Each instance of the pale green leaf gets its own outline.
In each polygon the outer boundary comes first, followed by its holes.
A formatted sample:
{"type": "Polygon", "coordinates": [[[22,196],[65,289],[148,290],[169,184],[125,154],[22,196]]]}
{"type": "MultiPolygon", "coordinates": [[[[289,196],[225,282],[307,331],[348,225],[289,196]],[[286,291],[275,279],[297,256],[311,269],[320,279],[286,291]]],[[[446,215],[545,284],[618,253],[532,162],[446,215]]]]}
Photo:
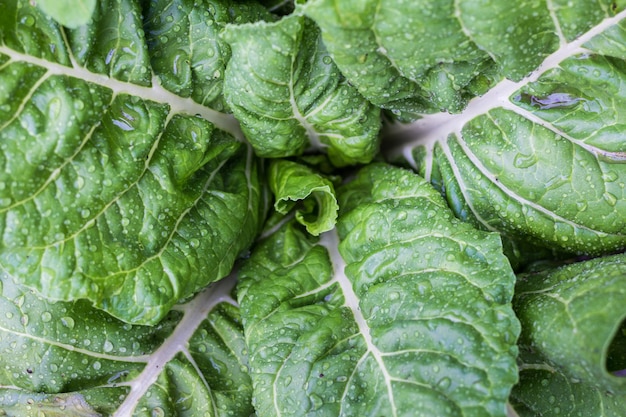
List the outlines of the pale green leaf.
{"type": "Polygon", "coordinates": [[[412,0],[350,0],[338,2],[330,0],[311,0],[300,9],[320,26],[325,44],[339,68],[348,79],[366,98],[379,106],[407,116],[438,111],[460,112],[470,99],[487,91],[503,78],[518,80],[535,70],[543,60],[565,43],[572,41],[603,19],[614,14],[616,6],[609,0],[586,0],[577,2],[575,7],[563,0],[546,2],[537,0],[527,0],[512,2],[500,0],[450,0],[422,2],[418,8],[412,0]]]}
{"type": "Polygon", "coordinates": [[[96,0],[36,0],[37,6],[47,14],[61,24],[69,28],[75,28],[88,23],[96,7],[96,0]]]}
{"type": "Polygon", "coordinates": [[[626,247],[626,142],[622,139],[626,118],[622,110],[626,104],[626,95],[622,86],[626,81],[625,61],[626,11],[598,23],[580,37],[566,43],[544,60],[536,72],[516,83],[504,80],[482,97],[475,99],[460,115],[432,114],[412,124],[391,126],[386,133],[390,141],[395,136],[403,141],[390,153],[392,158],[402,155],[420,173],[437,185],[457,215],[486,230],[497,231],[519,248],[538,247],[563,253],[600,255],[619,251],[626,247]]]}

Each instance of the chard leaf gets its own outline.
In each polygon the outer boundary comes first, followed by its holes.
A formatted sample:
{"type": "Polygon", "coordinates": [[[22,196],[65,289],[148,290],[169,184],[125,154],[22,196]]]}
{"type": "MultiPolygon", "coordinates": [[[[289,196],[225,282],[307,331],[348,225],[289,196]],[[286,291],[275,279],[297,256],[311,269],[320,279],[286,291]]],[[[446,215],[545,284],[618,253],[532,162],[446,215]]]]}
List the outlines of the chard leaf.
{"type": "Polygon", "coordinates": [[[328,55],[321,41],[318,28],[306,17],[293,15],[274,23],[262,23],[228,26],[224,34],[232,49],[232,58],[227,67],[224,91],[228,103],[237,119],[241,121],[243,130],[259,156],[267,157],[279,157],[299,155],[306,150],[324,150],[336,166],[370,162],[378,151],[379,109],[369,103],[345,80],[328,55]]]}
{"type": "Polygon", "coordinates": [[[364,96],[377,105],[395,112],[428,113],[438,110],[460,112],[472,97],[484,93],[503,77],[517,81],[536,69],[546,57],[558,49],[562,44],[573,40],[605,18],[614,14],[614,2],[607,0],[585,0],[577,2],[575,7],[562,0],[556,1],[522,0],[514,4],[501,0],[449,0],[422,2],[418,8],[411,0],[351,0],[338,3],[331,0],[312,0],[300,9],[320,26],[325,44],[341,71],[364,96]]]}
{"type": "Polygon", "coordinates": [[[625,347],[626,333],[626,256],[621,254],[519,276],[514,302],[514,308],[522,324],[522,331],[519,342],[520,348],[520,381],[513,391],[511,400],[520,416],[549,416],[557,414],[565,416],[590,415],[621,416],[626,408],[626,351],[625,347]]]}
{"type": "Polygon", "coordinates": [[[332,182],[306,166],[295,162],[284,160],[271,160],[268,178],[270,188],[274,194],[276,199],[274,207],[278,213],[287,214],[296,207],[295,217],[298,222],[304,225],[309,233],[316,235],[334,229],[338,208],[334,187],[332,182]]]}
{"type": "Polygon", "coordinates": [[[86,302],[51,302],[15,284],[9,275],[3,274],[2,281],[0,328],[0,410],[11,416],[53,415],[76,416],[153,416],[157,415],[198,416],[249,416],[251,412],[251,382],[246,370],[245,348],[238,310],[229,294],[234,284],[234,280],[223,281],[172,311],[156,326],[147,327],[126,324],[91,306],[86,302]]]}
{"type": "Polygon", "coordinates": [[[265,8],[254,2],[243,3],[235,0],[180,0],[175,2],[164,0],[151,0],[145,12],[144,26],[151,59],[152,69],[164,88],[182,97],[191,97],[195,102],[200,103],[219,111],[227,110],[227,105],[222,94],[226,65],[230,57],[230,46],[222,39],[221,34],[227,24],[234,23],[240,24],[260,20],[271,20],[272,18],[265,8]]]}
{"type": "Polygon", "coordinates": [[[621,417],[626,409],[626,394],[617,395],[609,393],[592,385],[583,383],[578,380],[569,378],[560,371],[543,362],[529,360],[520,364],[520,382],[513,389],[510,400],[517,416],[522,417],[550,417],[556,415],[566,417],[588,416],[621,417]]]}
{"type": "Polygon", "coordinates": [[[320,240],[304,233],[295,221],[288,221],[260,243],[240,271],[238,293],[249,354],[256,412],[259,417],[280,415],[369,416],[506,416],[506,399],[517,378],[516,360],[519,325],[510,305],[515,277],[503,254],[498,236],[476,230],[454,218],[437,192],[424,180],[408,171],[383,165],[371,165],[360,172],[355,180],[339,190],[341,212],[337,230],[323,234],[320,240]]]}
{"type": "Polygon", "coordinates": [[[505,239],[527,246],[544,247],[565,253],[600,255],[619,251],[626,247],[626,163],[626,143],[622,138],[626,119],[623,111],[626,101],[623,85],[626,80],[624,45],[626,41],[626,12],[622,11],[614,17],[605,19],[574,40],[562,42],[559,48],[545,59],[535,72],[517,82],[503,80],[483,96],[473,100],[460,115],[434,114],[410,124],[395,124],[386,131],[389,141],[395,135],[404,141],[388,154],[392,160],[400,156],[441,190],[457,216],[485,229],[502,233],[505,239]]]}
{"type": "MultiPolygon", "coordinates": [[[[9,24],[0,24],[0,164],[0,262],[18,281],[51,298],[62,300],[89,299],[94,305],[129,323],[156,324],[176,302],[229,273],[237,256],[250,245],[260,225],[261,187],[252,150],[231,137],[242,137],[232,118],[165,90],[151,76],[149,53],[143,36],[140,4],[127,0],[117,3],[101,2],[92,23],[73,32],[62,28],[23,1],[8,1],[9,24]]],[[[162,31],[163,36],[174,36],[175,28],[162,31]]]]}
{"type": "Polygon", "coordinates": [[[40,9],[61,24],[69,28],[77,28],[77,27],[88,23],[96,7],[96,0],[38,0],[35,2],[40,9]]]}

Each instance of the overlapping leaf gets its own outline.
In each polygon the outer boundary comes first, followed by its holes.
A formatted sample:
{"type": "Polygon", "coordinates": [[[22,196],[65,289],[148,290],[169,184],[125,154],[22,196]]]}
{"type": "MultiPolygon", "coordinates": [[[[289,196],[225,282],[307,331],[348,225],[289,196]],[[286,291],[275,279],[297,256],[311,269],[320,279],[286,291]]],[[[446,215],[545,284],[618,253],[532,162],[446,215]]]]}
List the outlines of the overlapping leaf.
{"type": "Polygon", "coordinates": [[[238,311],[228,295],[234,281],[227,281],[171,312],[156,326],[135,326],[124,323],[92,307],[85,301],[52,303],[13,283],[10,275],[4,274],[2,280],[0,327],[0,410],[12,416],[30,416],[37,415],[114,416],[118,417],[167,415],[186,416],[249,416],[252,411],[250,378],[247,373],[244,342],[238,311]]]}
{"type": "Polygon", "coordinates": [[[435,190],[421,178],[407,171],[382,165],[373,165],[361,171],[356,180],[339,190],[342,210],[338,223],[338,230],[324,234],[319,242],[302,231],[295,222],[288,222],[260,244],[240,272],[239,297],[249,351],[256,411],[259,416],[289,415],[360,416],[449,416],[462,414],[469,416],[504,416],[506,399],[517,376],[515,361],[518,324],[510,306],[514,276],[502,252],[497,235],[480,232],[456,220],[435,190]]]}
{"type": "Polygon", "coordinates": [[[313,0],[302,7],[303,12],[315,20],[322,30],[324,41],[341,71],[360,92],[373,103],[398,113],[428,113],[439,110],[458,112],[464,108],[468,100],[485,92],[503,77],[519,80],[535,69],[545,57],[559,48],[560,43],[572,41],[601,20],[615,13],[616,2],[588,0],[578,2],[573,9],[563,1],[545,2],[530,0],[519,1],[514,4],[501,0],[483,1],[473,0],[422,2],[418,8],[411,0],[395,0],[382,2],[377,0],[352,0],[339,3],[328,0],[313,0]]]}
{"type": "Polygon", "coordinates": [[[621,416],[626,406],[626,379],[623,374],[626,367],[625,334],[626,306],[626,258],[623,254],[609,257],[596,259],[519,277],[513,306],[522,324],[520,343],[521,380],[511,396],[523,416],[550,415],[596,415],[621,416]],[[542,401],[538,395],[540,391],[549,401],[542,401]]]}
{"type": "Polygon", "coordinates": [[[224,34],[232,49],[232,57],[227,69],[224,89],[227,100],[235,115],[242,124],[243,130],[259,155],[265,157],[279,157],[299,155],[306,150],[325,151],[336,166],[370,162],[378,151],[379,109],[367,102],[343,77],[327,53],[319,35],[319,30],[307,17],[292,15],[274,23],[263,23],[229,26],[224,34]]]}
{"type": "MultiPolygon", "coordinates": [[[[137,2],[127,0],[110,5],[101,1],[92,25],[69,31],[61,28],[27,2],[9,1],[0,28],[0,151],[0,231],[0,261],[15,278],[49,297],[66,300],[85,298],[125,321],[140,323],[156,323],[174,303],[229,273],[236,256],[250,244],[260,226],[260,187],[252,152],[215,126],[239,133],[231,118],[169,92],[153,82],[148,51],[142,30],[141,10],[137,2]]],[[[166,27],[159,36],[175,36],[176,28],[166,27]]],[[[158,23],[151,22],[152,31],[158,23]]]]}
{"type": "Polygon", "coordinates": [[[504,80],[482,97],[476,99],[459,115],[440,114],[427,116],[411,125],[396,125],[388,130],[391,136],[397,133],[408,141],[396,148],[394,155],[402,155],[422,174],[438,186],[458,216],[484,229],[502,232],[505,239],[570,253],[605,254],[626,248],[626,163],[626,142],[621,138],[626,122],[623,110],[626,100],[622,86],[626,80],[624,44],[626,40],[625,11],[594,26],[575,41],[561,44],[560,48],[547,58],[536,72],[516,83],[504,80]]]}

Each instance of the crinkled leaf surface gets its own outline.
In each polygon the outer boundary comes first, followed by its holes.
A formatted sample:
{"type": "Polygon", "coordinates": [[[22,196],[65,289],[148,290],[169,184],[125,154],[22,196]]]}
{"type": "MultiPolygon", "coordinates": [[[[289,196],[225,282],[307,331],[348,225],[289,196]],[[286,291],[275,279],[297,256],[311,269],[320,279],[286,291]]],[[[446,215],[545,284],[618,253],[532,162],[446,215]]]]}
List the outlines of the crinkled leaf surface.
{"type": "Polygon", "coordinates": [[[423,179],[408,171],[383,165],[373,165],[361,171],[355,180],[339,190],[341,211],[337,230],[323,234],[319,241],[303,232],[295,221],[289,221],[260,243],[241,269],[238,294],[249,352],[256,410],[259,417],[280,415],[367,416],[504,416],[507,397],[518,376],[515,361],[519,325],[510,305],[515,277],[502,251],[498,236],[476,230],[454,218],[437,192],[423,179]]]}
{"type": "Polygon", "coordinates": [[[254,2],[245,3],[233,0],[205,0],[201,1],[185,0],[173,1],[161,0],[152,0],[145,11],[144,26],[153,70],[163,87],[182,97],[190,97],[196,102],[220,111],[228,110],[222,94],[226,65],[231,55],[229,45],[222,39],[221,34],[227,24],[235,23],[240,24],[253,21],[272,18],[265,8],[254,2]]]}
{"type": "Polygon", "coordinates": [[[517,81],[536,69],[543,60],[565,43],[572,41],[603,19],[614,14],[623,4],[606,0],[578,0],[575,6],[563,0],[553,1],[522,0],[513,3],[503,0],[450,0],[422,2],[418,8],[412,0],[352,0],[337,2],[330,0],[312,0],[302,7],[304,13],[315,20],[322,30],[324,42],[341,71],[360,92],[373,103],[396,112],[421,113],[442,110],[458,112],[464,108],[468,100],[483,93],[504,77],[517,81]]]}
{"type": "Polygon", "coordinates": [[[626,395],[622,394],[618,395],[608,393],[594,386],[566,376],[560,371],[541,361],[529,359],[520,364],[520,382],[513,389],[510,400],[517,416],[522,417],[551,417],[556,415],[566,417],[591,416],[622,417],[626,408],[626,395]]]}
{"type": "Polygon", "coordinates": [[[555,415],[559,409],[561,415],[596,415],[621,416],[626,408],[626,351],[624,342],[626,338],[626,256],[622,254],[592,260],[531,274],[525,274],[519,277],[514,302],[514,308],[522,324],[522,333],[520,337],[520,382],[513,391],[512,400],[522,416],[555,415]]]}
{"type": "Polygon", "coordinates": [[[88,23],[96,7],[96,0],[37,0],[36,3],[38,7],[61,24],[67,27],[74,28],[88,23]]]}
{"type": "Polygon", "coordinates": [[[307,166],[299,163],[286,160],[273,160],[270,164],[268,179],[270,188],[275,196],[275,210],[282,214],[287,214],[295,207],[295,217],[299,223],[304,225],[309,233],[316,235],[333,229],[337,217],[338,207],[333,184],[329,179],[324,177],[307,166]]]}
{"type": "MultiPolygon", "coordinates": [[[[453,115],[442,113],[427,116],[411,124],[396,124],[387,131],[389,139],[395,134],[404,141],[389,153],[391,158],[401,156],[442,191],[456,214],[482,228],[503,233],[506,239],[571,253],[605,254],[626,248],[626,143],[624,139],[626,97],[623,87],[625,80],[626,11],[597,23],[590,12],[588,22],[577,26],[589,30],[574,40],[563,36],[559,48],[545,59],[535,72],[517,82],[503,80],[483,96],[473,100],[461,114],[453,115]]],[[[554,13],[553,17],[564,27],[568,25],[554,13]]]]}
{"type": "Polygon", "coordinates": [[[70,416],[236,416],[248,417],[252,413],[250,380],[246,367],[245,347],[238,309],[229,294],[234,284],[234,280],[223,281],[186,304],[177,306],[158,325],[149,327],[126,324],[93,307],[87,302],[50,302],[15,284],[9,275],[3,274],[2,281],[0,327],[0,410],[11,416],[57,415],[70,416]]]}
{"type": "MultiPolygon", "coordinates": [[[[250,244],[259,226],[260,186],[252,151],[225,132],[241,135],[232,118],[165,90],[151,74],[150,53],[143,36],[141,16],[142,10],[137,2],[125,1],[100,3],[92,24],[73,31],[64,30],[24,1],[8,1],[0,26],[0,169],[0,262],[18,280],[52,298],[64,300],[87,298],[95,305],[128,322],[157,323],[174,303],[229,273],[236,257],[250,244]]],[[[177,27],[162,27],[161,37],[174,36],[177,27]]],[[[157,31],[154,19],[150,21],[150,31],[157,31]]]]}
{"type": "Polygon", "coordinates": [[[232,58],[227,67],[224,91],[227,101],[236,117],[241,121],[243,130],[259,155],[265,157],[279,157],[299,155],[306,150],[324,150],[334,164],[339,166],[370,162],[378,151],[379,109],[368,102],[345,80],[334,64],[321,41],[318,28],[306,17],[293,15],[274,23],[259,23],[229,26],[224,34],[232,49],[232,58]]]}

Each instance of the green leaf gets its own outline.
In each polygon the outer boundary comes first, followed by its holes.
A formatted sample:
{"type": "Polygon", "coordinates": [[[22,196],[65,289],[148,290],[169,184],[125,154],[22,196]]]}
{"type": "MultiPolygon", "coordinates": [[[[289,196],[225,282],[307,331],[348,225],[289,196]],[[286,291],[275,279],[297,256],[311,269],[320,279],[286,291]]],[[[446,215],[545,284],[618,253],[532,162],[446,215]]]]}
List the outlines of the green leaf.
{"type": "Polygon", "coordinates": [[[621,417],[626,409],[626,394],[617,395],[609,393],[594,386],[568,377],[560,371],[543,362],[530,360],[520,364],[520,382],[513,389],[510,400],[516,412],[519,417],[551,417],[556,415],[565,417],[588,416],[621,417]]]}
{"type": "Polygon", "coordinates": [[[455,1],[451,0],[425,2],[418,7],[408,0],[393,0],[382,3],[374,0],[351,0],[338,3],[331,0],[316,0],[308,2],[300,9],[320,26],[325,44],[341,71],[364,96],[377,105],[399,114],[406,112],[413,115],[438,111],[460,112],[471,98],[484,93],[504,77],[517,81],[535,70],[545,58],[565,43],[573,40],[615,11],[610,0],[586,0],[577,2],[575,8],[565,1],[545,2],[537,0],[525,0],[514,3],[497,0],[482,1],[472,0],[455,1]]]}
{"type": "MultiPolygon", "coordinates": [[[[250,148],[232,139],[242,135],[232,118],[152,84],[149,55],[141,26],[141,10],[136,2],[101,2],[92,24],[71,33],[57,26],[24,2],[10,1],[8,14],[16,18],[9,26],[0,25],[0,109],[0,164],[3,168],[0,174],[0,262],[18,281],[51,298],[62,300],[86,299],[124,321],[146,324],[156,324],[178,300],[186,297],[229,273],[236,258],[250,245],[259,228],[262,207],[258,168],[250,148]],[[90,35],[88,44],[77,42],[85,32],[90,35]],[[30,18],[38,24],[28,28],[30,18]]],[[[174,36],[176,29],[162,27],[162,36],[174,36]]]]}
{"type": "MultiPolygon", "coordinates": [[[[506,80],[495,86],[485,95],[476,99],[459,115],[432,114],[412,124],[391,126],[387,132],[387,140],[402,139],[396,149],[390,152],[390,159],[401,155],[421,174],[438,186],[457,215],[486,230],[502,232],[505,240],[521,247],[542,247],[562,253],[600,255],[626,249],[626,163],[626,144],[621,137],[626,120],[621,109],[626,105],[626,96],[621,86],[626,81],[624,45],[626,41],[626,11],[615,16],[597,23],[592,12],[585,27],[592,29],[569,43],[564,39],[559,49],[545,59],[533,74],[516,83],[506,80]]],[[[561,21],[561,27],[567,27],[567,21],[561,21]]]]}
{"type": "Polygon", "coordinates": [[[515,278],[505,258],[497,235],[478,231],[454,218],[437,192],[421,178],[407,171],[382,165],[371,165],[361,171],[353,181],[339,190],[341,211],[337,230],[323,234],[320,241],[303,232],[295,221],[289,221],[260,243],[240,271],[238,293],[249,354],[257,415],[394,416],[436,415],[505,416],[508,395],[518,376],[515,361],[519,325],[510,305],[515,278]]]}
{"type": "Polygon", "coordinates": [[[50,302],[15,284],[8,274],[1,276],[0,317],[0,410],[10,416],[54,415],[73,416],[97,416],[101,415],[132,416],[174,415],[181,416],[236,416],[247,417],[252,413],[251,398],[251,382],[246,370],[245,348],[238,310],[229,294],[234,284],[234,280],[224,281],[168,314],[159,324],[150,327],[129,325],[93,308],[86,302],[50,302]]]}
{"type": "Polygon", "coordinates": [[[523,326],[519,342],[522,350],[532,352],[534,360],[543,360],[570,378],[581,381],[600,390],[615,394],[626,394],[626,379],[612,374],[612,372],[626,369],[626,360],[617,347],[623,347],[623,323],[626,318],[624,306],[626,299],[626,256],[622,254],[582,262],[519,277],[513,306],[523,326]],[[614,337],[621,344],[611,348],[614,337]]]}
{"type": "Polygon", "coordinates": [[[88,23],[96,7],[96,0],[37,0],[36,3],[40,9],[61,24],[69,28],[76,28],[88,23]]]}
{"type": "Polygon", "coordinates": [[[242,128],[258,155],[271,158],[298,155],[307,150],[321,150],[328,153],[330,160],[337,166],[370,162],[378,151],[379,109],[369,103],[346,81],[333,63],[321,42],[318,29],[310,20],[298,15],[292,15],[274,23],[260,23],[228,26],[223,36],[232,48],[232,58],[227,67],[224,91],[227,100],[235,115],[242,124],[242,128]]]}
{"type": "Polygon", "coordinates": [[[514,303],[514,308],[522,324],[522,333],[519,341],[520,349],[520,382],[513,389],[511,401],[520,417],[598,415],[614,417],[622,416],[626,405],[626,380],[623,375],[626,364],[624,342],[626,311],[624,305],[626,298],[626,255],[620,254],[519,276],[514,303]]]}
{"type": "Polygon", "coordinates": [[[182,97],[191,97],[195,102],[200,103],[219,111],[227,110],[227,105],[222,94],[226,65],[230,58],[230,46],[222,39],[221,34],[227,24],[234,23],[240,24],[260,20],[271,20],[272,18],[265,8],[253,2],[244,3],[232,0],[207,0],[199,1],[185,0],[173,2],[165,0],[149,2],[144,19],[144,29],[151,59],[152,68],[164,88],[182,97]]]}
{"type": "Polygon", "coordinates": [[[316,235],[334,229],[338,208],[334,187],[332,182],[306,166],[298,163],[285,160],[273,160],[270,164],[268,180],[271,189],[275,196],[275,202],[274,207],[278,213],[286,214],[296,207],[295,216],[298,222],[304,225],[309,233],[316,235]]]}

